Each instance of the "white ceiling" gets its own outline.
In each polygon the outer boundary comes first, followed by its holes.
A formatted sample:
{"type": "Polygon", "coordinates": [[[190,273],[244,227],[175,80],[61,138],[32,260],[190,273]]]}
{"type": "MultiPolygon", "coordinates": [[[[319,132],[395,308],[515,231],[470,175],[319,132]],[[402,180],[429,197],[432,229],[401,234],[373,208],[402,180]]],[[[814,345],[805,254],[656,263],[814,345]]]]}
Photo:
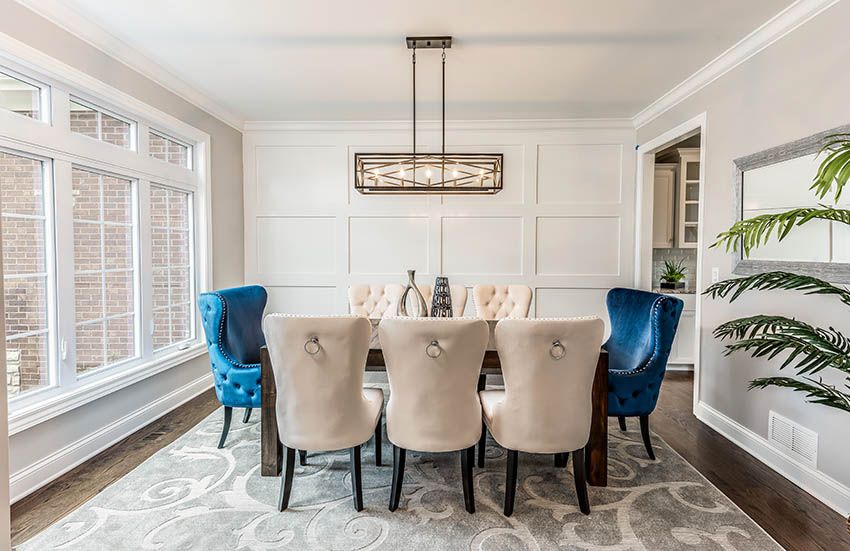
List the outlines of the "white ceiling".
{"type": "MultiPolygon", "coordinates": [[[[437,0],[413,2],[405,0],[345,1],[321,0],[131,0],[64,0],[65,4],[244,120],[407,120],[411,113],[410,53],[403,42],[406,35],[452,35],[456,39],[447,59],[447,117],[457,119],[561,118],[631,117],[786,7],[791,0],[606,0],[540,0],[532,2],[499,0],[437,0]]],[[[422,119],[439,118],[439,51],[421,51],[417,66],[419,112],[422,119]]]]}

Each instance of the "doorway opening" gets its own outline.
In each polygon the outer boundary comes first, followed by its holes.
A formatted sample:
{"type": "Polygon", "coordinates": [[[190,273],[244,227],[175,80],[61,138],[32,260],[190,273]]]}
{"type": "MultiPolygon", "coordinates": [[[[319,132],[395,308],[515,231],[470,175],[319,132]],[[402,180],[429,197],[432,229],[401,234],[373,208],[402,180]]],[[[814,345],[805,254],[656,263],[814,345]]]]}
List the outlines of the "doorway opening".
{"type": "Polygon", "coordinates": [[[703,221],[705,138],[705,115],[703,114],[639,146],[637,163],[638,193],[637,209],[635,286],[641,289],[673,295],[683,300],[684,306],[668,363],[668,369],[694,371],[694,408],[699,401],[700,294],[704,289],[702,274],[703,221]]]}

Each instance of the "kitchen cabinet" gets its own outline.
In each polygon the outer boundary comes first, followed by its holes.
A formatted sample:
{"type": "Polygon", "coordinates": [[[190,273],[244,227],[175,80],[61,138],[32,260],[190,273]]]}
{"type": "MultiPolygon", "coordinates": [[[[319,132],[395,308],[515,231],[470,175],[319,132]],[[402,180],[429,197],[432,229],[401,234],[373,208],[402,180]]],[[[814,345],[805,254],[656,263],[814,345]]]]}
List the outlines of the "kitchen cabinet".
{"type": "Polygon", "coordinates": [[[700,176],[700,148],[680,148],[677,149],[680,159],[678,171],[678,210],[677,214],[678,224],[676,242],[678,248],[696,248],[698,243],[700,176]]]}
{"type": "Polygon", "coordinates": [[[675,201],[677,181],[676,176],[678,164],[673,163],[656,163],[655,167],[654,178],[653,223],[652,228],[653,248],[671,248],[675,246],[675,201]]]}
{"type": "Polygon", "coordinates": [[[697,298],[695,294],[678,294],[672,295],[683,300],[684,304],[677,330],[671,349],[668,364],[694,364],[695,356],[696,318],[695,311],[697,298]]]}

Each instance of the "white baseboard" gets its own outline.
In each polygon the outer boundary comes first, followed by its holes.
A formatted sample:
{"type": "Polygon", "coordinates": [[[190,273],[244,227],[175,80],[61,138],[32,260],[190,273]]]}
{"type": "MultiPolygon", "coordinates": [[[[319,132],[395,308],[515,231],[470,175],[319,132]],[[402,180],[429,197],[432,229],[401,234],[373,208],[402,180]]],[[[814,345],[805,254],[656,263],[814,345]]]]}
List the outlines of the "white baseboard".
{"type": "Polygon", "coordinates": [[[669,371],[692,372],[694,371],[694,364],[668,364],[665,370],[669,371]]]}
{"type": "Polygon", "coordinates": [[[850,510],[850,488],[821,472],[790,457],[775,447],[766,439],[703,402],[699,402],[695,412],[697,418],[789,480],[846,518],[850,510]]]}
{"type": "Polygon", "coordinates": [[[10,475],[11,503],[15,502],[41,487],[150,423],[212,387],[213,380],[209,373],[134,411],[77,441],[72,443],[17,472],[10,475]]]}

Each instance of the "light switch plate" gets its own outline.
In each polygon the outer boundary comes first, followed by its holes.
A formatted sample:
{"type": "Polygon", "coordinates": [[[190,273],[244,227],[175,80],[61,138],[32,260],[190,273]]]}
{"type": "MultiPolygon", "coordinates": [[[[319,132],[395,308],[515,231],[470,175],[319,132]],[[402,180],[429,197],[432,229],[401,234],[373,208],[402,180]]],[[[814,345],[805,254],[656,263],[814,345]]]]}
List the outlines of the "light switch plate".
{"type": "Polygon", "coordinates": [[[717,283],[719,280],[719,268],[717,267],[712,267],[711,275],[711,279],[712,283],[717,283]]]}

